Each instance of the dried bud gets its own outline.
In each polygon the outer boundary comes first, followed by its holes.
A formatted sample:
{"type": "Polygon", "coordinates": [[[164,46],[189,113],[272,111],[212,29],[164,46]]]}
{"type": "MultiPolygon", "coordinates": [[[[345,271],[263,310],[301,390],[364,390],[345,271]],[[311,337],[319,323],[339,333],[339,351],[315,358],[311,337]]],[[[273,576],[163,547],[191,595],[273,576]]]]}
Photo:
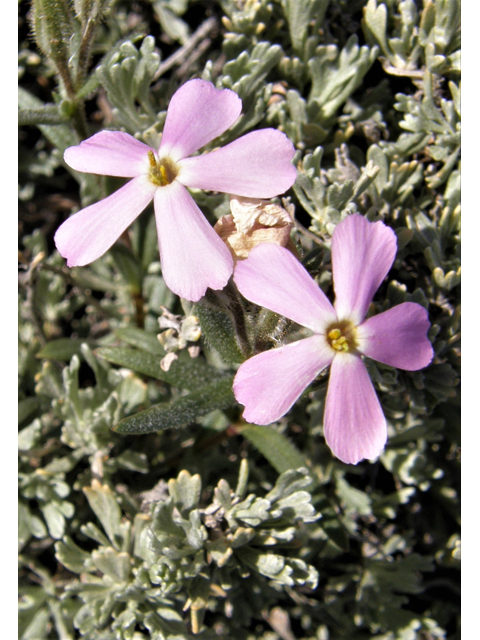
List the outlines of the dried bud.
{"type": "Polygon", "coordinates": [[[213,227],[229,248],[235,261],[246,258],[253,247],[264,242],[274,243],[287,248],[295,255],[297,255],[295,247],[290,237],[290,232],[294,225],[292,214],[279,205],[261,199],[245,198],[231,195],[230,200],[231,215],[222,216],[213,227]]]}
{"type": "Polygon", "coordinates": [[[160,366],[163,371],[168,372],[173,362],[178,359],[178,355],[176,353],[170,352],[164,356],[160,362],[160,366]]]}

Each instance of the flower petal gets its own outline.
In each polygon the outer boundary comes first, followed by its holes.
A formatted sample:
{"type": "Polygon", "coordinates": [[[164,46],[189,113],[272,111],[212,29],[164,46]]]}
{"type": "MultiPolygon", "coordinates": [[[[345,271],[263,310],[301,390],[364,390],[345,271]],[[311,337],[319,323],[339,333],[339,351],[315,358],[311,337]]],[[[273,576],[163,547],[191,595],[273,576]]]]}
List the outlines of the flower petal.
{"type": "Polygon", "coordinates": [[[81,210],[66,220],[58,229],[54,238],[58,251],[66,259],[69,267],[86,265],[94,261],[105,253],[148,204],[152,200],[156,187],[150,183],[145,175],[133,179],[108,197],[81,210]]]}
{"type": "Polygon", "coordinates": [[[331,366],[324,417],[324,433],[326,442],[336,457],[348,464],[356,464],[364,458],[371,459],[377,458],[384,448],[387,436],[386,421],[381,407],[365,366],[360,357],[348,353],[335,356],[331,366]]]}
{"type": "Polygon", "coordinates": [[[201,155],[181,160],[178,180],[188,187],[224,192],[235,195],[256,198],[269,198],[283,193],[292,186],[296,178],[296,169],[291,163],[295,151],[293,145],[286,135],[275,129],[268,128],[247,134],[220,149],[201,155]]]}
{"type": "Polygon", "coordinates": [[[154,204],[163,276],[168,287],[180,297],[196,302],[204,295],[207,288],[222,289],[227,283],[233,271],[233,259],[227,247],[213,229],[183,185],[176,181],[165,187],[158,188],[155,194],[154,204]]]}
{"type": "Polygon", "coordinates": [[[332,353],[323,336],[312,336],[287,345],[261,353],[244,362],[238,370],[233,383],[233,390],[237,401],[245,406],[243,416],[246,421],[262,425],[270,424],[281,418],[293,405],[305,389],[323,369],[329,365],[332,359],[332,353]]]}
{"type": "Polygon", "coordinates": [[[325,295],[300,263],[287,249],[271,243],[263,243],[253,248],[246,260],[237,263],[234,273],[234,280],[239,290],[245,298],[274,312],[284,316],[317,333],[322,333],[326,325],[336,319],[335,311],[325,295]]]}
{"type": "Polygon", "coordinates": [[[358,324],[364,319],[370,303],[376,291],[392,266],[396,253],[397,246],[395,233],[382,222],[372,223],[357,213],[343,220],[334,230],[331,244],[333,280],[336,297],[334,305],[339,319],[350,319],[354,324],[358,324]]]}
{"type": "Polygon", "coordinates": [[[148,151],[155,151],[145,144],[126,133],[118,131],[102,131],[80,143],[80,145],[67,148],[64,153],[65,162],[72,168],[78,171],[103,175],[131,178],[148,173],[149,166],[148,151]]]}
{"type": "Polygon", "coordinates": [[[418,304],[406,302],[368,319],[357,328],[357,338],[359,342],[359,349],[364,355],[391,366],[410,371],[414,371],[427,366],[433,358],[433,349],[427,337],[427,332],[430,326],[426,310],[418,304]]]}
{"type": "Polygon", "coordinates": [[[199,79],[193,79],[180,87],[172,97],[168,107],[159,153],[159,157],[170,156],[172,160],[177,161],[190,155],[223,133],[234,124],[240,115],[242,107],[242,102],[238,95],[229,89],[216,89],[212,83],[199,79]]]}

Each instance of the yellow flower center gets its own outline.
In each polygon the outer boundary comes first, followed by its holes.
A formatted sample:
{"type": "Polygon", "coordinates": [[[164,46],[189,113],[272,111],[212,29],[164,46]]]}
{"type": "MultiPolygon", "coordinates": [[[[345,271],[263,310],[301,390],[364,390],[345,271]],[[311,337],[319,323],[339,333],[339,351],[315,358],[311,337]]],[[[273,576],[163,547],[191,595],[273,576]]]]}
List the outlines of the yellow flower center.
{"type": "Polygon", "coordinates": [[[150,166],[148,176],[150,181],[157,186],[162,187],[172,183],[176,178],[179,172],[177,165],[168,157],[162,158],[161,160],[157,160],[153,152],[149,150],[148,155],[150,166]]]}
{"type": "Polygon", "coordinates": [[[327,328],[326,335],[327,341],[333,350],[340,352],[349,352],[354,350],[357,348],[358,344],[356,337],[356,329],[350,320],[342,320],[334,323],[327,328]]]}

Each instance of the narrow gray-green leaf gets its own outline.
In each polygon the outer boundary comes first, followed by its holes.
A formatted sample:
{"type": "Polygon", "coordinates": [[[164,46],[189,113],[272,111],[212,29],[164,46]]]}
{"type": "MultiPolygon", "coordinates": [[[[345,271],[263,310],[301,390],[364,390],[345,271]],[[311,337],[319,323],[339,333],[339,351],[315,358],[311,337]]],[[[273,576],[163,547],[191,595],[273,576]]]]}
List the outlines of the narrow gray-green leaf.
{"type": "Polygon", "coordinates": [[[47,343],[36,355],[37,358],[44,359],[50,359],[69,362],[75,353],[81,357],[81,352],[80,347],[86,340],[78,338],[58,338],[47,343]]]}
{"type": "Polygon", "coordinates": [[[234,405],[235,401],[232,390],[232,376],[205,386],[181,398],[157,405],[146,410],[124,419],[113,430],[122,434],[140,434],[159,431],[168,428],[185,426],[193,422],[198,418],[218,409],[222,410],[234,405]]]}
{"type": "Polygon", "coordinates": [[[136,293],[140,293],[142,289],[142,267],[136,260],[134,255],[126,246],[116,242],[110,249],[110,253],[115,261],[115,263],[120,272],[132,291],[136,293]]]}
{"type": "Polygon", "coordinates": [[[216,350],[224,362],[229,363],[241,363],[244,359],[237,342],[235,338],[235,329],[231,320],[227,314],[204,304],[197,304],[194,311],[199,319],[202,331],[206,341],[210,346],[216,350]]]}
{"type": "Polygon", "coordinates": [[[18,111],[18,126],[31,125],[54,125],[65,124],[68,120],[65,116],[60,113],[57,105],[44,105],[43,107],[30,109],[26,108],[20,108],[18,111]]]}
{"type": "Polygon", "coordinates": [[[130,345],[139,349],[161,357],[165,356],[165,351],[158,340],[157,336],[137,327],[124,327],[116,329],[114,332],[116,336],[130,345]]]}
{"type": "Polygon", "coordinates": [[[221,380],[222,374],[199,358],[192,359],[185,351],[179,353],[178,359],[172,363],[168,371],[163,371],[160,366],[160,356],[135,349],[118,347],[103,347],[95,350],[95,355],[110,362],[154,378],[183,389],[194,389],[202,382],[221,380]]]}
{"type": "Polygon", "coordinates": [[[241,429],[241,434],[256,447],[279,473],[283,473],[291,469],[297,469],[301,467],[307,467],[306,460],[297,448],[293,444],[290,440],[271,426],[250,425],[241,429]]]}

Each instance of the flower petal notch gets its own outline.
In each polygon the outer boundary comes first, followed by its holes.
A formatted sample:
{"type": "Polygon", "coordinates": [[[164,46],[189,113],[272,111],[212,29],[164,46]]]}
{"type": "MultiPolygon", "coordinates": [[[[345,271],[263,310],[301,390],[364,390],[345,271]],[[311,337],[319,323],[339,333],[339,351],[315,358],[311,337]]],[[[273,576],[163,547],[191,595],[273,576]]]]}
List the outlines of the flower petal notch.
{"type": "Polygon", "coordinates": [[[167,286],[179,296],[196,303],[208,289],[223,289],[233,272],[233,259],[229,250],[202,214],[186,187],[207,189],[254,198],[269,198],[281,194],[291,187],[296,177],[296,169],[291,163],[294,153],[294,146],[282,132],[272,129],[254,131],[220,149],[202,155],[190,156],[222,134],[238,120],[242,107],[241,99],[230,89],[216,89],[212,83],[195,78],[182,85],[172,97],[167,112],[162,140],[157,151],[127,133],[116,131],[102,131],[64,152],[65,163],[77,171],[132,179],[111,196],[76,213],[59,227],[55,236],[55,245],[70,267],[89,264],[105,253],[152,200],[154,205],[163,275],[167,286]]]}
{"type": "Polygon", "coordinates": [[[331,366],[324,415],[324,433],[327,444],[335,456],[347,464],[356,464],[364,459],[374,460],[382,453],[387,439],[386,420],[362,359],[366,356],[388,365],[411,371],[425,368],[433,359],[433,350],[427,334],[430,325],[426,310],[416,303],[404,303],[366,320],[365,316],[372,298],[394,261],[396,250],[395,234],[382,222],[371,223],[357,213],[346,218],[335,228],[332,238],[332,258],[335,298],[333,306],[304,268],[287,249],[274,244],[262,244],[253,249],[246,260],[239,262],[235,267],[234,280],[239,290],[246,299],[282,315],[313,331],[314,335],[282,347],[258,354],[243,363],[236,374],[233,389],[237,400],[245,406],[244,417],[249,422],[268,424],[281,418],[318,374],[327,366],[331,366]]]}

